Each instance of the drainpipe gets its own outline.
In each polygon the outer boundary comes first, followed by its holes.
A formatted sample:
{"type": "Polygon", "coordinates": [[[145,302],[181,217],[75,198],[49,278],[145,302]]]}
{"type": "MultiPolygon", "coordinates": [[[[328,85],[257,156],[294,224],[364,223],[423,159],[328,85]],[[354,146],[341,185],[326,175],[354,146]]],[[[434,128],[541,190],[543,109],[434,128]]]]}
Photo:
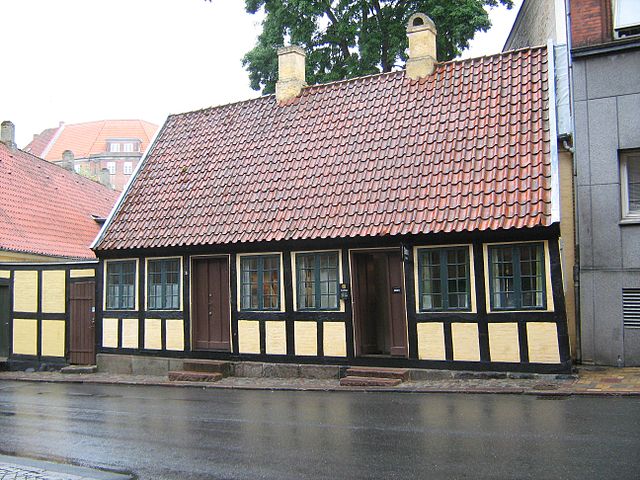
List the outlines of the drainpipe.
{"type": "Polygon", "coordinates": [[[576,321],[576,362],[580,364],[582,360],[581,347],[581,320],[580,297],[580,249],[578,215],[579,208],[577,190],[577,164],[575,150],[575,119],[574,96],[573,69],[571,50],[572,46],[571,21],[571,15],[570,0],[564,0],[568,64],[569,76],[569,89],[571,116],[571,129],[572,145],[568,146],[566,140],[563,141],[563,146],[572,154],[573,162],[573,193],[575,212],[574,211],[575,261],[573,274],[574,280],[575,311],[576,321]]]}

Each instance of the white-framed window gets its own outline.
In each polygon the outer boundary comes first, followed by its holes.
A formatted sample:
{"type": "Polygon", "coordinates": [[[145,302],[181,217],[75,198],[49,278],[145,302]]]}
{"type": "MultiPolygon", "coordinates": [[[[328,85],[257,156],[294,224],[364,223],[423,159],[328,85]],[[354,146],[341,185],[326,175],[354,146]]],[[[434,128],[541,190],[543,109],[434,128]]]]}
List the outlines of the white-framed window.
{"type": "Polygon", "coordinates": [[[121,150],[121,144],[116,142],[113,142],[109,144],[109,151],[112,152],[120,152],[121,150]]]}
{"type": "Polygon", "coordinates": [[[620,152],[621,176],[621,185],[622,211],[623,219],[630,219],[640,221],[640,150],[620,152]]]}
{"type": "Polygon", "coordinates": [[[129,142],[123,144],[123,151],[126,152],[133,152],[134,150],[133,143],[129,142]]]}
{"type": "Polygon", "coordinates": [[[613,6],[613,17],[614,29],[616,37],[623,37],[640,34],[640,1],[636,0],[615,0],[612,2],[613,6]]]}
{"type": "Polygon", "coordinates": [[[180,305],[181,259],[178,257],[173,258],[155,258],[147,259],[147,306],[148,310],[178,310],[180,305]]]}
{"type": "Polygon", "coordinates": [[[107,162],[107,168],[109,172],[110,175],[115,175],[116,173],[116,163],[114,162],[107,162]]]}
{"type": "Polygon", "coordinates": [[[133,167],[132,162],[124,162],[123,167],[123,173],[126,175],[131,175],[132,173],[133,167]]]}
{"type": "Polygon", "coordinates": [[[417,249],[418,289],[418,308],[419,312],[442,311],[471,311],[473,302],[472,293],[472,251],[470,245],[457,245],[453,246],[425,247],[417,249]]]}
{"type": "Polygon", "coordinates": [[[281,253],[267,253],[256,255],[239,255],[239,269],[240,311],[282,311],[281,286],[281,253]]]}

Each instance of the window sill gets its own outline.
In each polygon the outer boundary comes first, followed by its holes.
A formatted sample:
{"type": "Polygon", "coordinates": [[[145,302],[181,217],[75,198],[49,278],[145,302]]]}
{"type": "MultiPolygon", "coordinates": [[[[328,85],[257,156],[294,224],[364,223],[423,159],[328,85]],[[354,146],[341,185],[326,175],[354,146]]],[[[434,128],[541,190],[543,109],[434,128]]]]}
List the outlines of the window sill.
{"type": "Polygon", "coordinates": [[[627,216],[620,220],[619,223],[620,226],[629,225],[640,225],[640,216],[627,216]]]}

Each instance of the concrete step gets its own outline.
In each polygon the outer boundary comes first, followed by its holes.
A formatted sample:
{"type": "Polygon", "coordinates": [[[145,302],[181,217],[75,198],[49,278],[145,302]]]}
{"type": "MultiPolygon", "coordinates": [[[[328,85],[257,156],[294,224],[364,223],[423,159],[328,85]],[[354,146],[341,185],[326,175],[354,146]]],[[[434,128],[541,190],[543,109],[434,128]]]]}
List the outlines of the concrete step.
{"type": "Polygon", "coordinates": [[[171,371],[167,374],[170,381],[177,381],[200,382],[213,382],[221,380],[223,378],[223,374],[218,372],[205,372],[183,371],[171,371]]]}
{"type": "Polygon", "coordinates": [[[346,372],[346,376],[363,377],[388,378],[398,379],[402,381],[405,381],[409,379],[409,369],[391,368],[365,367],[349,367],[346,372]]]}
{"type": "Polygon", "coordinates": [[[220,373],[224,376],[229,376],[231,371],[231,366],[230,362],[213,360],[184,360],[183,365],[183,370],[186,371],[199,372],[216,373],[220,373]]]}
{"type": "Polygon", "coordinates": [[[362,377],[358,376],[347,376],[340,379],[340,386],[363,386],[367,387],[374,386],[379,386],[388,387],[395,386],[403,382],[398,378],[381,378],[366,376],[362,377]]]}
{"type": "Polygon", "coordinates": [[[65,374],[94,374],[97,370],[97,365],[70,365],[62,368],[60,371],[65,374]]]}

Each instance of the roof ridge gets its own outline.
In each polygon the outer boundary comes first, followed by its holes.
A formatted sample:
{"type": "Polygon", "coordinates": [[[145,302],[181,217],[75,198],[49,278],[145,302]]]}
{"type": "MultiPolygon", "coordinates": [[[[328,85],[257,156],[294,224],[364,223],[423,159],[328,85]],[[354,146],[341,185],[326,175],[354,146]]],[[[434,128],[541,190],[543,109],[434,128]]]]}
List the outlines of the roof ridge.
{"type": "Polygon", "coordinates": [[[78,179],[84,182],[90,182],[89,185],[97,185],[105,189],[109,189],[98,182],[77,173],[78,172],[68,170],[59,164],[51,161],[49,161],[22,149],[16,148],[15,152],[9,152],[14,155],[16,151],[31,157],[35,160],[42,162],[46,165],[51,167],[60,169],[67,174],[75,176],[78,179]]]}
{"type": "MultiPolygon", "coordinates": [[[[540,46],[525,47],[492,54],[462,59],[458,58],[442,62],[437,62],[435,67],[457,63],[464,64],[500,56],[511,55],[515,53],[520,53],[525,51],[542,50],[546,49],[547,45],[538,45],[540,46]]],[[[319,88],[366,79],[388,75],[395,75],[406,72],[406,69],[401,69],[388,72],[379,72],[366,75],[305,86],[302,91],[319,88]]],[[[229,107],[260,100],[276,95],[273,93],[256,97],[223,104],[212,105],[193,110],[177,113],[169,114],[167,118],[183,116],[216,109],[229,107]]]]}

